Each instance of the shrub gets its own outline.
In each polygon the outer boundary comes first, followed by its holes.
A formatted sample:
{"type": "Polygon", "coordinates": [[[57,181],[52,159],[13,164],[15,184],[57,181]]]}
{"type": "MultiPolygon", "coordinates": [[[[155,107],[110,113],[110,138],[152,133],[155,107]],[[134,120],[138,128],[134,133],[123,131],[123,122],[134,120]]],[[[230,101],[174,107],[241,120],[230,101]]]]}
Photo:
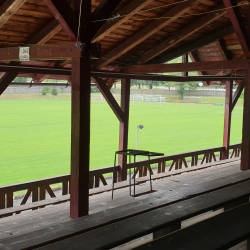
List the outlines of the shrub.
{"type": "Polygon", "coordinates": [[[46,89],[47,88],[43,88],[41,92],[43,94],[41,95],[46,95],[48,93],[46,89]]]}
{"type": "Polygon", "coordinates": [[[59,93],[58,92],[57,87],[56,89],[55,87],[51,89],[51,94],[55,96],[59,93]]]}

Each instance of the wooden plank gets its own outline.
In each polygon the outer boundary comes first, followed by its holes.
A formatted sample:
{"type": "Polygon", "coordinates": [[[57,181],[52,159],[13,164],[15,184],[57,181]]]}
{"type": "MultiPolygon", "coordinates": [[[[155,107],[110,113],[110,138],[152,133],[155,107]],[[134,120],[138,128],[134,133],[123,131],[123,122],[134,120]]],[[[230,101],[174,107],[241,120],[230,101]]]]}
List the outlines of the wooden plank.
{"type": "Polygon", "coordinates": [[[117,117],[120,122],[122,122],[124,118],[124,114],[121,108],[118,104],[114,97],[106,85],[104,81],[100,78],[94,78],[94,80],[98,88],[108,103],[111,109],[112,109],[114,113],[117,117]]]}
{"type": "Polygon", "coordinates": [[[26,1],[27,0],[8,0],[3,2],[0,7],[0,28],[2,28],[15,13],[26,1]]]}
{"type": "MultiPolygon", "coordinates": [[[[59,241],[56,243],[42,247],[43,250],[50,249],[76,249],[85,248],[90,250],[95,249],[110,249],[124,243],[139,237],[166,227],[174,222],[185,220],[192,217],[207,211],[218,208],[233,201],[235,201],[250,194],[250,188],[249,181],[229,186],[222,189],[182,201],[178,202],[174,204],[155,209],[151,211],[143,213],[135,217],[127,218],[111,224],[74,237],[59,241]],[[112,237],[107,237],[107,235],[112,235],[112,237]]],[[[8,246],[10,250],[15,246],[14,242],[18,240],[19,245],[25,237],[21,236],[16,239],[15,238],[0,241],[6,250],[8,246]]],[[[30,242],[37,246],[37,242],[33,242],[30,239],[30,242]]],[[[188,244],[186,239],[183,243],[182,239],[183,244],[188,244]]],[[[163,243],[163,249],[166,249],[163,243]]],[[[172,250],[177,248],[168,248],[172,250]]],[[[187,237],[191,237],[188,234],[187,237]]],[[[69,223],[64,223],[65,225],[69,223]]]]}
{"type": "Polygon", "coordinates": [[[195,41],[188,43],[181,47],[173,50],[169,52],[167,51],[156,57],[148,62],[148,64],[161,64],[176,58],[180,56],[196,49],[200,47],[202,47],[211,43],[217,40],[217,39],[221,39],[228,35],[230,35],[234,33],[235,32],[232,26],[228,26],[228,27],[221,29],[195,41]]]}
{"type": "Polygon", "coordinates": [[[123,23],[136,13],[153,1],[154,0],[138,0],[136,1],[131,1],[119,11],[119,15],[122,17],[112,20],[111,20],[108,22],[106,22],[97,34],[93,37],[92,42],[97,42],[99,41],[106,36],[107,36],[114,30],[123,23]]]}
{"type": "Polygon", "coordinates": [[[224,159],[224,160],[229,158],[229,152],[230,138],[231,124],[232,106],[232,95],[233,85],[233,81],[228,81],[226,82],[225,105],[224,124],[224,128],[223,145],[224,149],[222,153],[222,159],[224,159]]]}
{"type": "MultiPolygon", "coordinates": [[[[163,28],[167,25],[171,23],[175,19],[168,18],[164,18],[162,19],[156,20],[151,23],[147,26],[142,29],[134,35],[103,56],[104,58],[98,60],[93,64],[93,68],[95,69],[99,69],[107,65],[111,62],[127,52],[146,39],[151,36],[158,31],[163,28]],[[103,59],[106,58],[108,59],[103,59]]],[[[190,9],[192,4],[197,0],[188,0],[187,2],[183,2],[174,7],[162,15],[162,17],[169,17],[173,16],[177,17],[182,15],[190,9]]]]}
{"type": "Polygon", "coordinates": [[[249,99],[250,93],[250,68],[245,70],[246,80],[245,78],[245,83],[244,102],[243,123],[242,136],[242,143],[241,162],[241,170],[246,170],[250,169],[250,132],[249,128],[250,120],[250,97],[249,99]]]}
{"type": "MultiPolygon", "coordinates": [[[[130,79],[122,79],[121,82],[121,108],[124,114],[124,116],[123,121],[120,121],[119,140],[119,150],[126,150],[128,145],[128,137],[129,117],[130,96],[130,79]]],[[[125,155],[119,155],[118,157],[118,161],[121,168],[119,172],[118,173],[118,181],[123,181],[127,179],[127,156],[125,155]]]]}
{"type": "MultiPolygon", "coordinates": [[[[174,46],[181,41],[190,36],[194,33],[200,30],[222,16],[226,13],[226,10],[219,12],[214,12],[203,15],[197,20],[188,25],[184,28],[177,32],[172,36],[169,37],[165,40],[155,46],[150,50],[146,52],[142,55],[137,58],[136,59],[133,63],[134,64],[143,64],[147,62],[167,50],[174,46]]],[[[219,5],[215,10],[224,8],[224,5],[219,5]]]]}
{"type": "Polygon", "coordinates": [[[149,249],[155,249],[159,250],[164,249],[183,249],[187,250],[202,249],[206,250],[217,249],[228,249],[245,240],[250,236],[250,228],[249,230],[250,217],[246,215],[250,208],[250,202],[243,205],[203,221],[181,230],[139,247],[133,248],[138,250],[149,249]],[[195,235],[195,240],[190,241],[190,235],[195,235]]]}

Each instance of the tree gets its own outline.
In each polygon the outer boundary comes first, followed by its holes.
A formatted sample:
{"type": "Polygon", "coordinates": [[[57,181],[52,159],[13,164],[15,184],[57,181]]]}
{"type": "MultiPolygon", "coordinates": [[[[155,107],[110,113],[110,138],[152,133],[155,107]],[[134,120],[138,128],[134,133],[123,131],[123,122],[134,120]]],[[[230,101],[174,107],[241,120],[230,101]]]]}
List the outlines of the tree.
{"type": "Polygon", "coordinates": [[[168,82],[164,83],[164,87],[165,86],[169,88],[169,91],[171,87],[175,87],[175,83],[171,82],[168,82]]]}
{"type": "Polygon", "coordinates": [[[185,91],[186,89],[190,90],[193,89],[191,90],[196,90],[198,86],[198,83],[196,82],[178,82],[180,83],[176,83],[175,85],[177,88],[177,93],[180,97],[180,99],[183,99],[184,93],[185,95],[185,91]]]}

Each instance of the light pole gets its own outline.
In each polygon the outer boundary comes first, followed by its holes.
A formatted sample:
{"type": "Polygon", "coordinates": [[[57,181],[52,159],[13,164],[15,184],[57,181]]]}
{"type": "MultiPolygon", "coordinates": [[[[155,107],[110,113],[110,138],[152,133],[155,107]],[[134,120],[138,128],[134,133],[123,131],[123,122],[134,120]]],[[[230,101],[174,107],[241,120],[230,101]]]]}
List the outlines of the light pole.
{"type": "MultiPolygon", "coordinates": [[[[141,129],[145,127],[142,125],[138,125],[137,128],[137,143],[136,148],[138,151],[138,139],[139,129],[141,129]]],[[[138,160],[138,156],[136,156],[136,160],[138,160]]]]}

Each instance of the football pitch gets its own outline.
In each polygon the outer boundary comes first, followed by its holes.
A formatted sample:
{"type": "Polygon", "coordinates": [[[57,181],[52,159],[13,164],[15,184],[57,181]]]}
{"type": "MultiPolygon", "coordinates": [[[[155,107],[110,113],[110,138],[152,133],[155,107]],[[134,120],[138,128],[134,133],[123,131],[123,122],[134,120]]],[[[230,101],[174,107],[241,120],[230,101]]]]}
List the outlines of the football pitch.
{"type": "MultiPolygon", "coordinates": [[[[0,167],[1,171],[0,180],[0,186],[29,181],[70,173],[71,104],[70,100],[1,100],[0,105],[0,135],[1,141],[0,148],[1,156],[0,167]]],[[[139,131],[139,149],[161,152],[166,155],[222,146],[224,114],[224,106],[200,104],[179,103],[176,108],[176,103],[162,103],[162,107],[157,103],[130,103],[129,148],[135,148],[137,125],[141,124],[145,127],[139,131]]],[[[119,122],[106,102],[97,101],[91,103],[91,144],[90,163],[91,169],[113,165],[114,153],[118,148],[119,122]]],[[[232,115],[231,144],[241,142],[243,108],[236,106],[232,115]]]]}

